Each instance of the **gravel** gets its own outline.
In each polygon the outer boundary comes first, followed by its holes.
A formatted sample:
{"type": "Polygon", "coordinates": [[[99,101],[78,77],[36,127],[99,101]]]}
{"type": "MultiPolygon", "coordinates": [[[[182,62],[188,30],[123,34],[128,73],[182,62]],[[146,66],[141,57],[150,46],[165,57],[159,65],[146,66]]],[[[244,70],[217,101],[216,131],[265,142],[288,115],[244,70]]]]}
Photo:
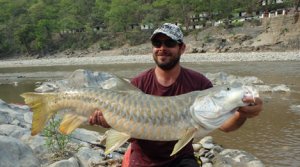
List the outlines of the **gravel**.
{"type": "MultiPolygon", "coordinates": [[[[0,68],[11,67],[18,67],[41,66],[46,66],[69,65],[74,65],[97,64],[110,64],[133,63],[152,63],[153,61],[152,55],[129,55],[127,56],[107,56],[89,57],[67,58],[57,58],[49,59],[45,58],[41,59],[21,60],[0,60],[0,68]]],[[[181,62],[229,62],[252,61],[300,61],[300,51],[298,52],[267,52],[237,53],[214,53],[192,54],[183,54],[181,57],[181,62]]]]}

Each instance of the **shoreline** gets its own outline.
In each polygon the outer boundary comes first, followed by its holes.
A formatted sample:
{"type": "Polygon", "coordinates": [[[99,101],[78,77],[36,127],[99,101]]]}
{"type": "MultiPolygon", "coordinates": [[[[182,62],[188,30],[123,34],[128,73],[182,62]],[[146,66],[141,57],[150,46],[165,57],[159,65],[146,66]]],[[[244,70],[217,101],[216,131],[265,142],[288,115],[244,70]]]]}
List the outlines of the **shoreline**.
{"type": "MultiPolygon", "coordinates": [[[[97,55],[91,56],[88,55],[84,57],[58,58],[48,58],[20,60],[0,60],[0,68],[21,67],[49,66],[54,66],[77,65],[84,65],[107,64],[141,63],[154,63],[152,55],[130,55],[126,56],[122,55],[114,56],[101,56],[97,55]]],[[[181,62],[239,62],[270,61],[300,61],[300,49],[299,51],[287,52],[253,52],[231,53],[206,53],[184,54],[181,57],[181,62]]]]}

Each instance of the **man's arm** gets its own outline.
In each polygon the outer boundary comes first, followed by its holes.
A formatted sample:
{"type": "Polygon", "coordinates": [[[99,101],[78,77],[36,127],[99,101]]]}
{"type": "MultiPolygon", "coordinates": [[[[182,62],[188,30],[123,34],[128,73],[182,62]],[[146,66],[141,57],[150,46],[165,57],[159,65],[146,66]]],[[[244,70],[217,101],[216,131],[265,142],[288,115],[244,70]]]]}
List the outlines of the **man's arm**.
{"type": "Polygon", "coordinates": [[[254,104],[252,105],[251,105],[239,108],[236,113],[223,124],[219,129],[225,132],[229,132],[234,131],[241,127],[243,125],[247,118],[252,118],[258,116],[262,110],[262,106],[263,102],[260,98],[255,98],[253,101],[253,97],[245,97],[242,102],[254,104]]]}

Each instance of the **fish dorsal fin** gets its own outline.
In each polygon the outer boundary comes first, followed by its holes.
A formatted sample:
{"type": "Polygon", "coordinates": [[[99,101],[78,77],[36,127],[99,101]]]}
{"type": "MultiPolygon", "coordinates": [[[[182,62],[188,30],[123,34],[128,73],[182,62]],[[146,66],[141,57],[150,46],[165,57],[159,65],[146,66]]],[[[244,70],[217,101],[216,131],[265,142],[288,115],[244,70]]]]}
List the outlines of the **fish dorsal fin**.
{"type": "Polygon", "coordinates": [[[106,149],[104,153],[105,155],[108,154],[121,146],[131,137],[128,134],[120,132],[116,130],[112,129],[110,129],[107,135],[106,144],[106,149]]]}
{"type": "Polygon", "coordinates": [[[170,156],[172,156],[182,149],[194,136],[196,132],[196,129],[190,129],[183,137],[183,138],[178,141],[174,147],[173,151],[170,156]]]}
{"type": "Polygon", "coordinates": [[[115,76],[116,81],[116,85],[108,90],[114,91],[118,91],[116,92],[123,91],[135,91],[142,92],[142,91],[130,83],[123,79],[115,76]]]}
{"type": "Polygon", "coordinates": [[[87,118],[78,114],[75,112],[70,111],[65,114],[63,119],[61,123],[59,128],[60,132],[66,135],[67,134],[68,134],[74,130],[82,124],[82,123],[87,121],[87,118]]]}

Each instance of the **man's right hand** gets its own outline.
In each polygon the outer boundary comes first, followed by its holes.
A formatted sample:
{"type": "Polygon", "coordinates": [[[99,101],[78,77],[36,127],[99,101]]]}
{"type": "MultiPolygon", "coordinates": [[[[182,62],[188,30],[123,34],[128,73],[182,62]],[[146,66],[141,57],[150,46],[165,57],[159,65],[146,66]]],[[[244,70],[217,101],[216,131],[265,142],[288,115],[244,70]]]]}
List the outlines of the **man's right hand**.
{"type": "Polygon", "coordinates": [[[99,125],[103,127],[104,128],[111,128],[110,124],[109,126],[108,124],[105,120],[101,111],[100,110],[96,110],[92,116],[90,116],[88,121],[91,126],[95,125],[99,125]]]}

